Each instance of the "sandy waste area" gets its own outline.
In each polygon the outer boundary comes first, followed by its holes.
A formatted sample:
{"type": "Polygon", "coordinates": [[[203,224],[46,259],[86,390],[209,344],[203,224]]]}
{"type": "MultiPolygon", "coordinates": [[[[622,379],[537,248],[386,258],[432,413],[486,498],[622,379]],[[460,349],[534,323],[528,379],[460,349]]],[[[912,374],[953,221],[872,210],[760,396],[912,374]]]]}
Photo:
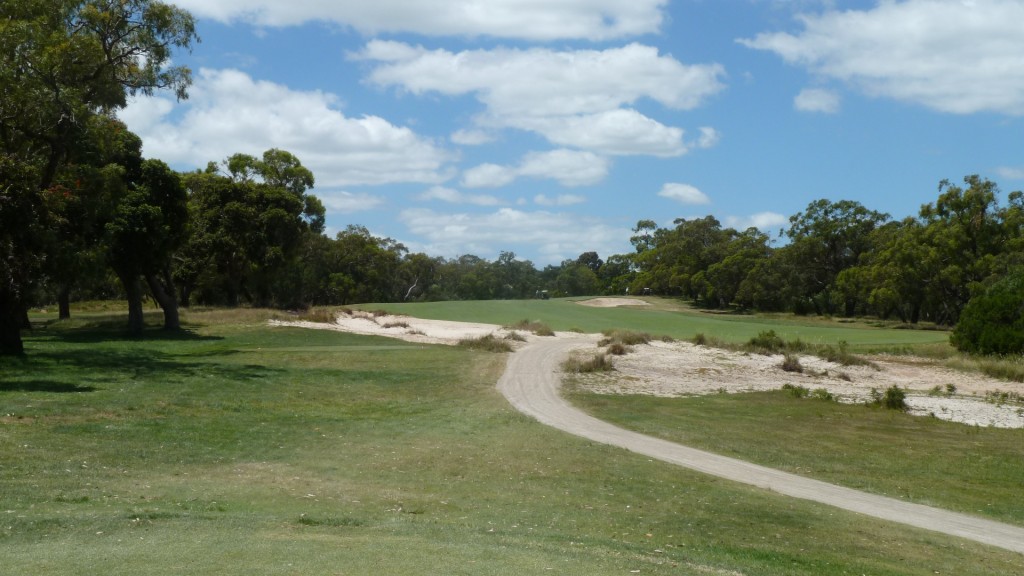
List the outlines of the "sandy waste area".
{"type": "MultiPolygon", "coordinates": [[[[880,392],[894,385],[904,389],[911,414],[942,419],[970,425],[1024,429],[1024,403],[999,404],[985,400],[987,393],[1006,392],[1024,396],[1024,385],[942,367],[927,359],[902,356],[873,356],[868,358],[875,366],[842,366],[811,356],[799,356],[803,373],[785,372],[781,367],[783,357],[735,352],[681,342],[653,341],[649,344],[633,346],[628,354],[613,357],[615,372],[583,375],[579,381],[583,389],[602,394],[636,394],[669,397],[776,390],[787,384],[813,390],[824,389],[840,402],[863,403],[871,398],[872,388],[880,392]]],[[[401,316],[375,315],[358,311],[350,311],[339,316],[334,324],[275,321],[271,324],[337,330],[360,334],[392,337],[411,342],[435,344],[456,344],[460,339],[477,338],[491,334],[502,338],[515,331],[497,325],[430,320],[401,316]]],[[[591,306],[643,306],[645,301],[625,298],[598,298],[579,302],[591,306]]],[[[581,348],[576,354],[598,353],[597,336],[593,336],[594,348],[581,348]]],[[[581,338],[577,333],[556,333],[555,338],[581,338]]],[[[518,330],[518,334],[532,341],[543,338],[518,330]]]]}

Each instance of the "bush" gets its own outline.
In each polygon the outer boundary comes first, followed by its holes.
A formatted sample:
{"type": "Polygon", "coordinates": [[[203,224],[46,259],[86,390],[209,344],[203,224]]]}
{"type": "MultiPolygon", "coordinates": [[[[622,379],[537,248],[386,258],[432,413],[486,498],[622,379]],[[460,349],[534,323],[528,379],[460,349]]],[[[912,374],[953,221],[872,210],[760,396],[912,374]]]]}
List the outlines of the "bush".
{"type": "Polygon", "coordinates": [[[803,386],[790,384],[787,383],[782,386],[782,389],[789,392],[793,396],[797,398],[803,398],[807,397],[810,393],[809,389],[803,386]]]}
{"type": "Polygon", "coordinates": [[[906,403],[906,394],[904,390],[895,385],[886,389],[884,393],[879,393],[877,389],[872,388],[871,393],[873,400],[872,404],[889,409],[905,412],[909,409],[906,403]]]}
{"type": "Polygon", "coordinates": [[[614,371],[614,366],[612,360],[604,354],[599,354],[589,359],[585,360],[577,357],[572,357],[563,363],[563,367],[564,371],[572,373],[582,373],[605,372],[614,371]]]}
{"type": "Polygon", "coordinates": [[[554,336],[555,334],[553,330],[547,325],[538,321],[531,321],[528,319],[524,319],[513,325],[506,328],[513,330],[522,330],[531,332],[538,336],[554,336]]]}
{"type": "Polygon", "coordinates": [[[961,351],[973,354],[994,355],[1011,355],[1024,353],[1024,271],[1019,270],[990,287],[986,292],[971,299],[964,309],[950,339],[953,346],[961,351]]]}
{"type": "Polygon", "coordinates": [[[469,349],[478,350],[501,353],[510,352],[514,349],[508,341],[496,338],[493,334],[489,334],[479,338],[463,339],[459,341],[458,345],[469,349]]]}
{"type": "Polygon", "coordinates": [[[762,331],[755,337],[751,338],[748,342],[747,346],[751,351],[762,354],[773,354],[782,352],[786,350],[786,343],[774,330],[762,331]]]}
{"type": "Polygon", "coordinates": [[[788,372],[803,373],[803,368],[797,355],[789,354],[785,354],[781,367],[784,371],[788,372]]]}
{"type": "Polygon", "coordinates": [[[633,345],[646,344],[650,342],[652,338],[649,334],[641,332],[616,330],[603,332],[605,337],[599,344],[599,346],[605,346],[615,342],[627,345],[633,345]]]}

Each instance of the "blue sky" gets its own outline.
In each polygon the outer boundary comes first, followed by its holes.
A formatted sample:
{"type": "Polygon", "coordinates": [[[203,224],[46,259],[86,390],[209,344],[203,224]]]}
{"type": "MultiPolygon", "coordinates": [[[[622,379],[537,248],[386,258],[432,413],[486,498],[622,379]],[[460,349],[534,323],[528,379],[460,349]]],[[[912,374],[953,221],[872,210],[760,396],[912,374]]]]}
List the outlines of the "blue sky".
{"type": "Polygon", "coordinates": [[[412,251],[447,257],[472,254],[492,260],[506,250],[541,267],[594,250],[602,257],[630,251],[631,228],[643,218],[671,227],[674,219],[712,216],[738,230],[755,225],[775,236],[791,216],[817,198],[854,200],[898,218],[915,215],[922,204],[935,201],[938,181],[977,173],[998,182],[1004,193],[1024,188],[1024,6],[1020,0],[906,0],[900,1],[728,0],[176,0],[198,18],[201,43],[175,61],[193,68],[194,82],[187,102],[163,94],[135,101],[120,115],[144,140],[144,153],[185,171],[239,152],[256,155],[275,147],[293,152],[317,177],[314,193],[326,203],[331,233],[353,223],[403,243],[412,251]]]}

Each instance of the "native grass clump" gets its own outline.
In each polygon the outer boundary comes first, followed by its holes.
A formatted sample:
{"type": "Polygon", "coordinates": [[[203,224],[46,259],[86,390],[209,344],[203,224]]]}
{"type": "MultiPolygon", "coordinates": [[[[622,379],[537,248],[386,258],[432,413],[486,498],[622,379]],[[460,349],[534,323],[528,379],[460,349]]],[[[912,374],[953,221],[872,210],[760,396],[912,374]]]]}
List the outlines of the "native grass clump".
{"type": "Polygon", "coordinates": [[[488,334],[477,338],[467,338],[459,340],[458,346],[474,350],[484,351],[498,353],[505,353],[513,351],[513,347],[507,339],[499,338],[492,334],[488,334]]]}
{"type": "Polygon", "coordinates": [[[528,319],[524,319],[506,328],[510,330],[519,330],[533,333],[538,336],[548,337],[555,336],[555,332],[545,323],[538,321],[533,321],[528,319]]]}
{"type": "Polygon", "coordinates": [[[600,353],[595,355],[587,356],[573,355],[562,364],[563,371],[572,374],[605,373],[610,372],[615,370],[613,360],[606,354],[600,353]]]}

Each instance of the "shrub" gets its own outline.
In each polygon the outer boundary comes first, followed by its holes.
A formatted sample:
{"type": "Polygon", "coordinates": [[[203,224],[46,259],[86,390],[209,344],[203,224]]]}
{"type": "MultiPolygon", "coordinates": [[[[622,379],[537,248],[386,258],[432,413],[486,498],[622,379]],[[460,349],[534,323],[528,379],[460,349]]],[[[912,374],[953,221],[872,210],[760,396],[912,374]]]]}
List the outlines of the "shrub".
{"type": "Polygon", "coordinates": [[[652,338],[649,334],[641,332],[613,330],[604,332],[605,338],[599,344],[599,346],[605,346],[611,343],[616,342],[626,345],[633,345],[646,344],[650,342],[652,338]]]}
{"type": "Polygon", "coordinates": [[[762,354],[773,354],[783,352],[786,348],[786,343],[774,330],[762,331],[755,337],[751,338],[748,342],[747,347],[750,351],[756,352],[762,354]]]}
{"type": "Polygon", "coordinates": [[[571,357],[563,363],[563,367],[564,371],[572,373],[583,373],[606,372],[614,370],[614,365],[611,359],[604,354],[599,354],[588,359],[584,359],[577,357],[571,357]]]}
{"type": "Polygon", "coordinates": [[[893,385],[880,394],[877,389],[871,389],[872,404],[888,409],[904,412],[908,410],[906,402],[906,394],[904,390],[895,385],[893,385]]]}
{"type": "Polygon", "coordinates": [[[989,287],[987,291],[971,299],[964,308],[950,339],[952,345],[961,351],[973,354],[994,355],[1024,354],[1024,271],[1019,270],[989,287]]]}
{"type": "Polygon", "coordinates": [[[784,371],[788,372],[803,373],[803,368],[797,355],[787,353],[784,357],[781,367],[784,371]]]}
{"type": "Polygon", "coordinates": [[[512,329],[528,331],[533,333],[538,336],[554,336],[555,334],[553,330],[547,325],[541,322],[525,319],[508,328],[512,329]]]}
{"type": "Polygon", "coordinates": [[[498,339],[492,333],[482,337],[463,339],[458,342],[458,345],[469,349],[478,350],[501,353],[512,351],[512,346],[505,340],[498,339]]]}
{"type": "Polygon", "coordinates": [[[808,396],[810,392],[808,388],[800,385],[787,384],[782,385],[782,389],[789,392],[793,396],[797,398],[804,398],[808,396]]]}
{"type": "Polygon", "coordinates": [[[620,342],[614,342],[609,344],[607,348],[607,353],[612,355],[621,356],[626,354],[631,351],[630,347],[625,345],[620,342]]]}

